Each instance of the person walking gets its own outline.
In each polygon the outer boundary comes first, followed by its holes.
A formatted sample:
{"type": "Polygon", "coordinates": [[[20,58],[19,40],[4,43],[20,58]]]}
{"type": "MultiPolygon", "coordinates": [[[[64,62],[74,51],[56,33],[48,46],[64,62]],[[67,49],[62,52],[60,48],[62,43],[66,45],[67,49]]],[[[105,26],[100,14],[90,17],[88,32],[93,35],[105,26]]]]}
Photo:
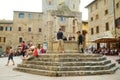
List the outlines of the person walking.
{"type": "Polygon", "coordinates": [[[78,48],[79,52],[85,53],[84,52],[84,48],[83,47],[84,41],[84,37],[81,33],[80,31],[77,32],[78,36],[78,48]]]}
{"type": "Polygon", "coordinates": [[[62,51],[63,54],[64,52],[64,46],[63,37],[63,33],[61,27],[57,33],[58,46],[58,51],[62,52],[60,51],[62,51]]]}
{"type": "Polygon", "coordinates": [[[6,52],[8,56],[8,60],[6,66],[10,65],[9,64],[10,60],[12,60],[14,66],[15,64],[13,58],[13,54],[12,47],[8,47],[6,51],[6,52]]]}

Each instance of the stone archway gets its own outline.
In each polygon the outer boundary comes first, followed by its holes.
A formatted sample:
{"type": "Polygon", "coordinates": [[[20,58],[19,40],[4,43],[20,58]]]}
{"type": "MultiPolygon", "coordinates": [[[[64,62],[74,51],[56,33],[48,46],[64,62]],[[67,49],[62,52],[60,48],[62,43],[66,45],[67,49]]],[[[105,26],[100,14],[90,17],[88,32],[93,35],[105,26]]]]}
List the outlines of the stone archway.
{"type": "Polygon", "coordinates": [[[65,28],[65,26],[60,26],[60,27],[64,33],[66,31],[65,28]]]}

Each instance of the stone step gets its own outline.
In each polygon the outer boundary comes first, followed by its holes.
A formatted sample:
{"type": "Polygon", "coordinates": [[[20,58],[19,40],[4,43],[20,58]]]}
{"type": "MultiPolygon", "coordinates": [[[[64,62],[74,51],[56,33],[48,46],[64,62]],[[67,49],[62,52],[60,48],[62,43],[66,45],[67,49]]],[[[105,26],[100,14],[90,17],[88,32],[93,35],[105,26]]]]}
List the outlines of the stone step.
{"type": "Polygon", "coordinates": [[[53,71],[43,70],[28,68],[22,68],[19,67],[12,69],[15,70],[28,73],[39,75],[50,76],[54,76],[58,77],[63,76],[79,76],[92,75],[98,75],[109,74],[113,74],[117,69],[117,67],[114,67],[108,70],[100,70],[94,71],[92,70],[86,71],[87,70],[83,71],[85,70],[81,71],[53,71]]]}
{"type": "Polygon", "coordinates": [[[58,66],[47,66],[41,65],[27,64],[18,64],[18,67],[28,68],[32,68],[36,69],[45,70],[58,71],[70,71],[83,70],[89,71],[90,70],[107,70],[115,66],[115,64],[114,63],[110,63],[112,64],[108,64],[103,66],[62,66],[64,65],[58,66]]]}
{"type": "Polygon", "coordinates": [[[77,61],[75,62],[82,61],[101,61],[106,60],[106,57],[90,57],[84,58],[80,57],[76,58],[72,57],[74,58],[66,58],[68,57],[64,58],[43,58],[37,57],[39,58],[34,59],[34,61],[47,61],[56,62],[54,61],[61,62],[66,62],[71,61],[69,62],[73,62],[77,61]]]}
{"type": "Polygon", "coordinates": [[[16,69],[15,67],[14,70],[36,74],[44,75],[49,76],[73,76],[88,75],[92,75],[103,74],[112,73],[116,70],[115,63],[111,63],[111,61],[109,60],[104,56],[97,54],[88,54],[72,53],[55,53],[57,54],[53,53],[51,54],[49,53],[45,54],[41,54],[36,58],[32,60],[23,60],[23,63],[22,64],[18,64],[16,69]]]}
{"type": "Polygon", "coordinates": [[[84,57],[82,58],[87,57],[102,57],[102,55],[98,54],[87,54],[73,53],[62,53],[54,54],[56,53],[52,54],[49,53],[45,54],[40,54],[39,57],[42,58],[52,58],[50,57],[55,58],[75,58],[84,57]]]}
{"type": "MultiPolygon", "coordinates": [[[[80,53],[78,50],[65,50],[65,53],[80,53]]],[[[53,54],[54,53],[59,54],[61,53],[56,50],[52,51],[48,50],[47,53],[53,54]]],[[[81,53],[81,54],[82,54],[83,53],[81,53]]]]}
{"type": "Polygon", "coordinates": [[[49,65],[56,66],[62,66],[60,65],[67,66],[86,66],[86,65],[91,66],[95,66],[99,65],[97,66],[104,65],[111,63],[111,61],[110,60],[106,60],[104,61],[95,61],[93,62],[89,61],[85,61],[75,62],[77,61],[73,62],[53,62],[47,61],[49,62],[43,61],[24,61],[24,64],[31,64],[38,65],[51,66],[49,65]]]}

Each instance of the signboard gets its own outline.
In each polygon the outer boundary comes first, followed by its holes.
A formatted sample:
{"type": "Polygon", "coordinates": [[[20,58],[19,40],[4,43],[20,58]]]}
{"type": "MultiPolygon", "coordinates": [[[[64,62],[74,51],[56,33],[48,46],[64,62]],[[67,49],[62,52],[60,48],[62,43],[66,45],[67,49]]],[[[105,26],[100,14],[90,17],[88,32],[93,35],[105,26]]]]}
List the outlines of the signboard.
{"type": "Polygon", "coordinates": [[[43,42],[43,47],[46,51],[48,48],[48,43],[47,42],[43,42]]]}

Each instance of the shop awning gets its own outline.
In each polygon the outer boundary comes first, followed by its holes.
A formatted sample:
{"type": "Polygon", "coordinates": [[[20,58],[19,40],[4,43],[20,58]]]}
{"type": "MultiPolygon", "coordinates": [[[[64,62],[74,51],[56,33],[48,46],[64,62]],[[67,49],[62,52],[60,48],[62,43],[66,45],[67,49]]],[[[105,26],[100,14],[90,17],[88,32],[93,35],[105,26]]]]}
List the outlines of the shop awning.
{"type": "Polygon", "coordinates": [[[120,42],[120,38],[102,38],[92,41],[94,43],[111,43],[120,42]]]}

